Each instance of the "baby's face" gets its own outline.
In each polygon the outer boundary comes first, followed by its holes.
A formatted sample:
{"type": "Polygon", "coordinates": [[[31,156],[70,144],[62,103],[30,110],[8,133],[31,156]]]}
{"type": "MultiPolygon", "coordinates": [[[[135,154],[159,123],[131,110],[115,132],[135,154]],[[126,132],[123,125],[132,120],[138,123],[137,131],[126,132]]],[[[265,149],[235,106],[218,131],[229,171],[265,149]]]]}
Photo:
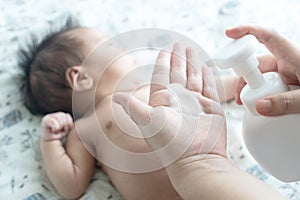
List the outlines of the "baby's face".
{"type": "Polygon", "coordinates": [[[111,94],[116,91],[126,91],[134,89],[139,82],[139,78],[135,72],[136,64],[134,58],[128,54],[120,56],[122,54],[122,50],[107,41],[108,39],[106,36],[96,29],[83,28],[77,30],[77,35],[84,42],[83,49],[86,56],[87,54],[87,58],[84,62],[83,65],[87,70],[89,74],[93,77],[94,81],[97,86],[97,97],[102,98],[111,94]]]}

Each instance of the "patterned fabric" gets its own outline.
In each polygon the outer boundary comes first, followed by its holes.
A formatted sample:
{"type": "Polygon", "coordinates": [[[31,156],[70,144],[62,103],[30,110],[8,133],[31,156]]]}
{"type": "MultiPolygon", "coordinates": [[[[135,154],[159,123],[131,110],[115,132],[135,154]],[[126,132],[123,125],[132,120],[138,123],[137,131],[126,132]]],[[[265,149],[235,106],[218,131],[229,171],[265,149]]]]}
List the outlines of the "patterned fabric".
{"type": "MultiPolygon", "coordinates": [[[[15,83],[16,77],[13,75],[0,74],[1,97],[0,133],[0,191],[1,189],[0,199],[10,199],[39,200],[54,199],[52,200],[62,199],[58,194],[46,176],[42,161],[42,158],[39,146],[39,131],[40,118],[31,115],[20,101],[17,85],[15,83]]],[[[118,193],[110,183],[108,178],[104,173],[97,169],[89,187],[81,199],[122,199],[118,193]]]]}
{"type": "MultiPolygon", "coordinates": [[[[300,43],[298,20],[300,4],[297,0],[259,1],[219,0],[203,1],[183,0],[146,1],[134,0],[129,1],[105,0],[45,0],[41,1],[29,0],[0,0],[0,118],[0,199],[18,199],[31,200],[62,199],[58,194],[48,179],[43,168],[42,159],[39,147],[39,128],[40,118],[30,114],[22,104],[18,90],[19,85],[17,77],[19,72],[16,53],[19,45],[25,44],[29,33],[41,34],[50,26],[62,23],[70,13],[79,18],[87,26],[99,27],[105,34],[112,36],[122,32],[138,28],[152,27],[170,29],[181,33],[192,38],[206,49],[210,53],[219,47],[225,39],[223,32],[225,28],[243,23],[258,23],[265,26],[271,26],[284,33],[293,40],[300,43]]],[[[269,184],[291,199],[300,199],[300,187],[298,182],[287,184],[278,181],[256,164],[247,151],[241,139],[241,130],[242,118],[244,110],[233,103],[224,106],[228,120],[228,152],[231,159],[242,169],[269,184]]],[[[110,183],[106,175],[98,169],[88,189],[81,199],[122,199],[110,183]]],[[[266,51],[262,47],[259,52],[266,51]]]]}

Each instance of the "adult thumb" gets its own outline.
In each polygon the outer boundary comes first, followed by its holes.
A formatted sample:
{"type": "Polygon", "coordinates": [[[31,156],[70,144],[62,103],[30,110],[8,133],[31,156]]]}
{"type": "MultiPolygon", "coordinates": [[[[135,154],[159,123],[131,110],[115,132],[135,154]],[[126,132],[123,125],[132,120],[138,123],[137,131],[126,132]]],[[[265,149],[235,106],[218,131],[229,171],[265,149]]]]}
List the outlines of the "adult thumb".
{"type": "Polygon", "coordinates": [[[298,89],[299,90],[294,90],[283,93],[276,95],[270,96],[263,99],[258,100],[256,104],[256,108],[259,113],[266,116],[277,116],[286,114],[299,113],[300,113],[300,90],[298,89]]]}
{"type": "Polygon", "coordinates": [[[150,112],[152,107],[145,103],[139,100],[133,96],[127,93],[120,92],[113,94],[113,101],[118,104],[122,106],[123,110],[127,113],[136,124],[136,125],[140,127],[147,126],[151,121],[150,112]]]}

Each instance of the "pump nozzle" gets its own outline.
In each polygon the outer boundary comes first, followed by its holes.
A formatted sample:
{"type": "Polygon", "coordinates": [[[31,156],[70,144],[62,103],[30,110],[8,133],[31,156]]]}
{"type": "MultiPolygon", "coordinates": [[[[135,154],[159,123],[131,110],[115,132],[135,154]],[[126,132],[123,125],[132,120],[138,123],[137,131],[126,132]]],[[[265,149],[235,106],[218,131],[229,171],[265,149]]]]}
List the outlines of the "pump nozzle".
{"type": "Polygon", "coordinates": [[[212,62],[214,65],[224,69],[232,68],[236,74],[243,77],[248,84],[250,88],[257,88],[264,84],[265,80],[262,74],[258,68],[259,63],[254,54],[255,50],[256,50],[255,46],[256,38],[251,35],[246,35],[241,38],[232,41],[224,47],[218,50],[218,51],[208,65],[208,66],[212,66],[212,62]]]}

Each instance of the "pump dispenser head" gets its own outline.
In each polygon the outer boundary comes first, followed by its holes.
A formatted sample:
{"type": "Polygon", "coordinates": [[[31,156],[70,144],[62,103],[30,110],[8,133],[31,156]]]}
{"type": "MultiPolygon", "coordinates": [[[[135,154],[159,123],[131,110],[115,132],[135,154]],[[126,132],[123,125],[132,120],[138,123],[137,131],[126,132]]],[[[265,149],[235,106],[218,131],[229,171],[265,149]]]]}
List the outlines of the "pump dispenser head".
{"type": "MultiPolygon", "coordinates": [[[[255,46],[255,42],[257,41],[255,37],[251,35],[246,35],[238,39],[232,41],[227,45],[219,50],[214,56],[212,62],[217,66],[224,69],[232,68],[236,74],[243,77],[248,84],[250,88],[254,89],[259,87],[263,85],[265,81],[263,76],[261,72],[259,71],[258,67],[259,63],[257,59],[254,54],[255,50],[256,50],[255,46]]],[[[208,66],[212,66],[209,63],[208,66]]]]}

